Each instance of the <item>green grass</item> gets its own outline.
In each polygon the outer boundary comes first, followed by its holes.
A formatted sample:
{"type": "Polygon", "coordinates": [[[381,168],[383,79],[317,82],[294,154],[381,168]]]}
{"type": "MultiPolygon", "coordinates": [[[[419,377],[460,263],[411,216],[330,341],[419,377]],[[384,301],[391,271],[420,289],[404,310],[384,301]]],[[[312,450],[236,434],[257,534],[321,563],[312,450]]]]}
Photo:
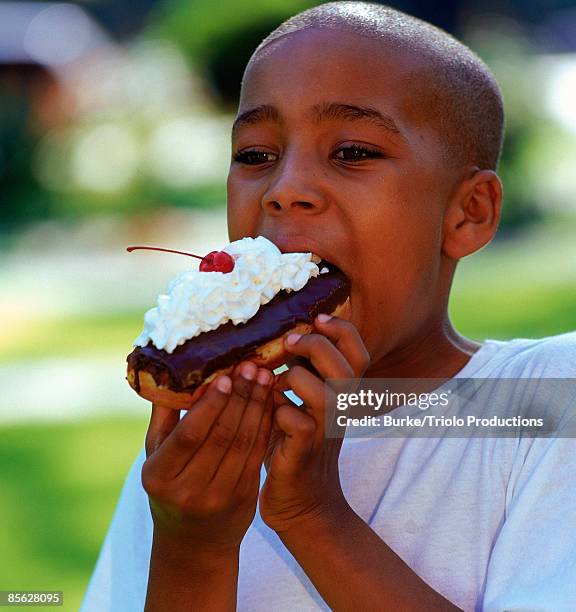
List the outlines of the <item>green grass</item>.
{"type": "Polygon", "coordinates": [[[18,325],[4,332],[0,342],[0,361],[19,361],[49,357],[69,357],[74,356],[83,357],[120,351],[128,352],[133,340],[141,332],[143,321],[143,311],[135,313],[123,313],[104,315],[77,316],[18,325]]]}
{"type": "Polygon", "coordinates": [[[81,600],[128,469],[142,445],[147,421],[140,419],[108,419],[65,424],[0,427],[0,541],[3,547],[0,562],[0,590],[64,590],[65,610],[77,610],[81,600]]]}
{"type": "Polygon", "coordinates": [[[468,337],[479,340],[488,338],[507,339],[518,337],[540,337],[576,330],[576,285],[531,286],[515,285],[511,282],[507,288],[485,287],[472,287],[454,293],[450,310],[452,320],[458,330],[468,337]]]}

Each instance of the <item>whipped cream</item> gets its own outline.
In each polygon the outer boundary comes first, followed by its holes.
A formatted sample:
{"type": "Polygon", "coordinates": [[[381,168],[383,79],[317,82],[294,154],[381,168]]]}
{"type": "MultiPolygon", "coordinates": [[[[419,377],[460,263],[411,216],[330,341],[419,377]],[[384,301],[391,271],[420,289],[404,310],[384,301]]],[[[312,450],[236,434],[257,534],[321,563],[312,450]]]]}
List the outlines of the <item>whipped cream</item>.
{"type": "Polygon", "coordinates": [[[215,329],[229,321],[235,324],[244,323],[256,314],[261,305],[267,304],[281,290],[296,291],[302,288],[310,278],[320,274],[312,253],[281,253],[277,246],[263,236],[254,239],[248,237],[231,243],[223,249],[235,258],[234,271],[227,273],[190,270],[181,273],[170,282],[166,293],[158,297],[157,306],[147,311],[144,318],[144,329],[133,344],[143,347],[150,341],[159,349],[172,353],[176,347],[201,333],[215,329]]]}

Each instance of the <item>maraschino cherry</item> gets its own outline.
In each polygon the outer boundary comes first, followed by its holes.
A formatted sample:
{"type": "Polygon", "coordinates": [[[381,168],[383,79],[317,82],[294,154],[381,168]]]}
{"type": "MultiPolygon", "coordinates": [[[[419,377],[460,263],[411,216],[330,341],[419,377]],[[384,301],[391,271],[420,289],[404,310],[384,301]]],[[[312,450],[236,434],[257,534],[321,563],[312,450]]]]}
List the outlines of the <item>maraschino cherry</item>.
{"type": "Polygon", "coordinates": [[[196,258],[201,260],[198,270],[205,272],[217,272],[230,273],[234,268],[235,262],[233,257],[225,251],[213,251],[202,257],[191,253],[175,250],[156,247],[142,246],[132,246],[127,248],[127,252],[131,252],[135,250],[150,250],[166,252],[180,254],[196,258]]]}

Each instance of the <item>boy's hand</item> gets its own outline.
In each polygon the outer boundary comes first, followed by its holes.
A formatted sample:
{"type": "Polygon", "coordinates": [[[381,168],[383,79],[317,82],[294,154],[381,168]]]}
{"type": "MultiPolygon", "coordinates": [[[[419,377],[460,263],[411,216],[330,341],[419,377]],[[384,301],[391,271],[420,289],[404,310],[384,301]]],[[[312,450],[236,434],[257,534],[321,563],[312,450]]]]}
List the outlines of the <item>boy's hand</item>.
{"type": "Polygon", "coordinates": [[[212,382],[206,392],[196,401],[180,421],[178,412],[154,405],[146,442],[147,459],[142,469],[142,483],[149,496],[154,523],[154,538],[180,550],[184,547],[198,555],[226,554],[237,549],[254,516],[259,488],[260,470],[271,430],[271,384],[274,376],[267,370],[257,368],[253,363],[244,362],[235,369],[231,378],[222,376],[212,382]]]}
{"type": "Polygon", "coordinates": [[[268,474],[260,495],[259,506],[262,517],[268,526],[281,534],[296,524],[327,512],[337,512],[347,506],[340,486],[338,460],[342,439],[325,439],[325,392],[332,392],[325,384],[325,379],[360,378],[369,365],[369,354],[357,330],[350,322],[334,317],[324,322],[321,317],[314,322],[318,332],[297,338],[289,337],[286,342],[286,349],[312,367],[294,366],[279,376],[274,386],[274,401],[275,405],[273,429],[265,462],[268,474]],[[305,402],[300,408],[291,402],[281,392],[286,389],[291,389],[305,402]]]}

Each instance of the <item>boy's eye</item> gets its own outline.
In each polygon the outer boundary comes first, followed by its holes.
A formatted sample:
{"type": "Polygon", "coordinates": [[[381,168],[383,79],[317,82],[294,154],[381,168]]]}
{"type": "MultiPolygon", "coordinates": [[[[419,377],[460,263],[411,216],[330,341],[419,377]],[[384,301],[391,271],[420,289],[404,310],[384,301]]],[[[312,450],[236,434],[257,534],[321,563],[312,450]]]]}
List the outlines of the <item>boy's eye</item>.
{"type": "Polygon", "coordinates": [[[361,161],[367,159],[384,157],[384,155],[379,151],[362,146],[356,145],[349,145],[351,146],[342,147],[337,150],[334,155],[334,158],[339,160],[348,162],[352,161],[361,161]]]}
{"type": "Polygon", "coordinates": [[[278,159],[278,155],[269,151],[255,150],[244,150],[233,155],[233,161],[248,165],[256,165],[263,164],[275,161],[278,159]]]}

